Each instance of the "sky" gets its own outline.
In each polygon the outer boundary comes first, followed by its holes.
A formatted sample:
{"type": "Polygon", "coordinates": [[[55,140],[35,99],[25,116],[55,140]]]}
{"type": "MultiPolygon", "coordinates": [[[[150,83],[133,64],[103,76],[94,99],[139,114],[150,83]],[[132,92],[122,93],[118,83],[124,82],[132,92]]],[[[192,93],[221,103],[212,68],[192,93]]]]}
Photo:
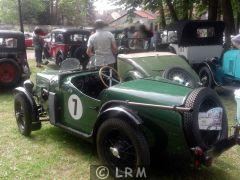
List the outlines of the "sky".
{"type": "Polygon", "coordinates": [[[105,11],[117,8],[118,6],[112,4],[116,1],[110,0],[97,0],[94,4],[95,7],[98,12],[101,13],[104,11],[105,11]]]}

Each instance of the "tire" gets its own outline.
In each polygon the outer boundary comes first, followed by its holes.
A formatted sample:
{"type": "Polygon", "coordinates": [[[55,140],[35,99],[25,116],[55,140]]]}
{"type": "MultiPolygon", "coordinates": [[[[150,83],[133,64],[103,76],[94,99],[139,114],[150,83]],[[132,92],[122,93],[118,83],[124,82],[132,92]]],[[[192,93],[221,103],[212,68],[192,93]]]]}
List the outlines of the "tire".
{"type": "Polygon", "coordinates": [[[150,163],[150,154],[148,144],[143,134],[138,130],[130,125],[126,122],[120,119],[109,119],[105,121],[100,127],[97,134],[97,138],[96,142],[98,155],[104,164],[108,165],[111,173],[115,174],[116,168],[117,166],[121,175],[125,167],[131,167],[134,173],[136,173],[137,167],[140,166],[149,167],[150,163]],[[129,153],[118,153],[122,149],[127,149],[129,153]],[[126,155],[131,153],[135,156],[126,155]],[[115,155],[114,154],[114,149],[116,150],[115,155]]]}
{"type": "Polygon", "coordinates": [[[204,87],[214,88],[214,84],[212,75],[208,67],[204,66],[200,69],[199,74],[199,76],[200,80],[202,83],[204,87]]]}
{"type": "Polygon", "coordinates": [[[176,67],[178,66],[174,67],[171,67],[167,69],[163,72],[163,78],[169,79],[169,80],[178,82],[178,83],[183,85],[186,86],[193,88],[195,88],[197,85],[197,83],[194,78],[189,72],[184,69],[180,67],[176,67]],[[177,78],[179,79],[174,79],[177,78]]]}
{"type": "Polygon", "coordinates": [[[56,57],[55,64],[56,62],[56,65],[60,67],[62,62],[64,59],[63,55],[60,53],[58,53],[56,57]]]}
{"type": "Polygon", "coordinates": [[[23,95],[19,93],[14,96],[14,105],[15,115],[19,131],[22,135],[26,136],[30,136],[32,129],[31,130],[32,119],[32,115],[30,110],[32,109],[30,103],[27,98],[23,95]]]}
{"type": "Polygon", "coordinates": [[[5,88],[15,87],[19,82],[21,78],[21,69],[20,67],[15,60],[11,59],[4,59],[0,60],[0,87],[7,87],[5,88]]]}
{"type": "Polygon", "coordinates": [[[226,112],[215,91],[209,88],[200,88],[193,90],[189,96],[188,96],[184,106],[192,109],[192,111],[186,112],[183,115],[183,125],[186,137],[188,141],[188,143],[190,147],[194,147],[198,146],[205,150],[209,149],[213,145],[217,142],[228,137],[228,128],[226,112]],[[215,107],[221,107],[223,110],[222,115],[222,119],[221,130],[201,130],[199,127],[199,120],[198,118],[199,112],[206,112],[215,107]]]}

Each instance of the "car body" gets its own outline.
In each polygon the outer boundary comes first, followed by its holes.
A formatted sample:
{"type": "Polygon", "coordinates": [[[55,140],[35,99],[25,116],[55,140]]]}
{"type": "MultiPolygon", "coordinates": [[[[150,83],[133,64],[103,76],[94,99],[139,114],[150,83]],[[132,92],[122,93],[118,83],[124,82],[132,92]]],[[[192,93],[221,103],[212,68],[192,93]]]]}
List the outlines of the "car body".
{"type": "Polygon", "coordinates": [[[28,32],[24,32],[25,40],[25,46],[28,47],[33,47],[33,38],[32,33],[28,32]]]}
{"type": "Polygon", "coordinates": [[[30,77],[30,70],[28,65],[26,53],[25,42],[24,34],[20,32],[15,31],[11,31],[1,30],[0,33],[0,88],[5,87],[13,87],[15,86],[23,80],[24,80],[30,77]]]}
{"type": "Polygon", "coordinates": [[[239,70],[240,66],[240,50],[236,49],[233,49],[226,51],[223,55],[221,59],[215,58],[213,58],[204,62],[204,66],[202,66],[199,72],[199,76],[204,86],[213,88],[216,86],[224,86],[239,87],[240,85],[240,74],[239,70]]]}
{"type": "Polygon", "coordinates": [[[76,61],[72,62],[69,60],[66,67],[59,71],[47,71],[37,74],[35,87],[30,80],[25,81],[23,87],[19,87],[15,89],[15,100],[14,104],[17,123],[21,133],[26,136],[30,135],[31,131],[40,129],[42,118],[49,118],[52,125],[56,126],[96,144],[98,154],[104,164],[109,166],[112,173],[116,172],[116,166],[122,168],[127,166],[132,168],[134,173],[137,166],[150,166],[150,149],[157,149],[158,155],[165,152],[181,155],[183,157],[193,158],[196,165],[204,164],[209,165],[214,157],[220,154],[228,148],[236,144],[236,140],[235,136],[227,139],[227,119],[225,111],[218,97],[214,91],[208,88],[202,88],[194,89],[181,85],[173,83],[165,79],[147,78],[139,79],[121,83],[116,83],[112,86],[107,88],[103,85],[101,78],[106,76],[100,73],[104,70],[109,69],[104,73],[108,73],[108,80],[112,78],[113,69],[109,67],[102,67],[100,71],[94,70],[83,71],[78,68],[76,61]],[[72,67],[68,66],[72,63],[72,67]]]}
{"type": "Polygon", "coordinates": [[[211,59],[212,57],[216,57],[220,58],[222,54],[223,50],[223,33],[225,26],[224,22],[220,21],[196,20],[189,20],[187,21],[179,21],[173,24],[170,24],[166,29],[170,35],[174,33],[177,35],[175,36],[171,36],[169,41],[171,51],[185,58],[191,66],[193,66],[198,73],[199,65],[207,59],[211,59]]]}
{"type": "Polygon", "coordinates": [[[123,54],[119,54],[117,58],[117,63],[118,71],[123,81],[125,81],[142,78],[151,77],[162,77],[190,87],[195,88],[201,85],[199,78],[195,71],[191,67],[183,58],[172,53],[166,52],[161,52],[150,51],[146,52],[130,53],[123,54]]]}
{"type": "Polygon", "coordinates": [[[62,61],[68,58],[72,57],[76,58],[80,60],[82,64],[86,64],[87,63],[89,58],[88,57],[86,53],[87,42],[90,35],[90,31],[78,29],[55,29],[51,31],[50,38],[45,39],[44,52],[45,58],[49,59],[53,59],[57,65],[60,65],[62,61]]]}

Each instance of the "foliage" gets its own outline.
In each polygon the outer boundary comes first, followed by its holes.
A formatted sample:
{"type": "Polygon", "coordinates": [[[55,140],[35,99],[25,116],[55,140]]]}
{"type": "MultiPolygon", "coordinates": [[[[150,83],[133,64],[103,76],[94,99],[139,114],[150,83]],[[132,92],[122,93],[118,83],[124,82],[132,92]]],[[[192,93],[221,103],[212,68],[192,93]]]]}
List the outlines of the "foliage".
{"type": "MultiPolygon", "coordinates": [[[[25,24],[52,24],[75,25],[85,25],[90,22],[91,22],[91,18],[94,18],[91,11],[93,11],[93,0],[21,0],[22,8],[22,14],[23,20],[25,24]]],[[[0,22],[8,24],[17,24],[19,20],[18,7],[17,0],[0,0],[0,5],[1,9],[0,16],[0,22]]]]}

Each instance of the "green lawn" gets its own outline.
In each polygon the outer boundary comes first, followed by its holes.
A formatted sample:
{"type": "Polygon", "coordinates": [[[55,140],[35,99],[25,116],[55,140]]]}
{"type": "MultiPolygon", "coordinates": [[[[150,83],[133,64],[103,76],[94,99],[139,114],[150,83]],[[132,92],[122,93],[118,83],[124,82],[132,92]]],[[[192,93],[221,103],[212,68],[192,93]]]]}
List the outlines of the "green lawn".
{"type": "MultiPolygon", "coordinates": [[[[0,157],[0,179],[82,179],[89,179],[90,165],[99,163],[94,147],[90,144],[65,132],[58,128],[52,126],[44,122],[41,130],[32,133],[31,137],[27,138],[19,134],[13,113],[13,97],[11,92],[0,92],[0,157]]],[[[235,147],[226,152],[214,162],[213,166],[209,168],[203,168],[199,170],[194,170],[190,167],[172,166],[155,167],[150,171],[152,179],[174,179],[180,176],[189,179],[239,179],[240,165],[240,147],[235,147]]],[[[233,119],[235,112],[235,103],[232,96],[228,94],[221,94],[221,97],[227,109],[229,119],[233,119]]],[[[36,70],[34,61],[30,61],[30,65],[32,68],[32,79],[35,73],[40,69],[36,70]]],[[[173,160],[170,164],[176,164],[173,160]]],[[[230,120],[230,124],[234,123],[230,120]]]]}

